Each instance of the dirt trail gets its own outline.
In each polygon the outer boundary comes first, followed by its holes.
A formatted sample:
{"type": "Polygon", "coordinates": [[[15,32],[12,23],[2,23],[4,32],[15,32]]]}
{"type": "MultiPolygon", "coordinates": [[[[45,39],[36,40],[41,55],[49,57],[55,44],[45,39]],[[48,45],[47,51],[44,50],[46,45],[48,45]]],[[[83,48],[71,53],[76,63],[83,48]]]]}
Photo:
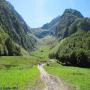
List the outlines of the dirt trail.
{"type": "Polygon", "coordinates": [[[45,70],[44,71],[43,65],[38,65],[38,68],[40,72],[41,76],[41,78],[44,82],[46,87],[44,87],[46,88],[42,90],[72,90],[71,87],[68,86],[63,83],[63,81],[58,78],[48,74],[45,70]]]}

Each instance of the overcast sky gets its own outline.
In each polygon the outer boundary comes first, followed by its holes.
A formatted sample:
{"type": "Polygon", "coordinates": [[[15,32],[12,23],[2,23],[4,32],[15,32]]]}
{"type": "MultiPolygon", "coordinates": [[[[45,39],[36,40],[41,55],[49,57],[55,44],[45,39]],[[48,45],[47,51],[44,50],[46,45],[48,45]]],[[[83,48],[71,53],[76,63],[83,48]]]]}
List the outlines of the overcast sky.
{"type": "Polygon", "coordinates": [[[6,0],[8,1],[12,4],[19,13],[24,19],[29,26],[32,27],[39,27],[46,23],[51,21],[51,20],[59,15],[63,15],[61,14],[63,13],[65,9],[70,8],[79,10],[85,17],[90,17],[90,0],[6,0]]]}

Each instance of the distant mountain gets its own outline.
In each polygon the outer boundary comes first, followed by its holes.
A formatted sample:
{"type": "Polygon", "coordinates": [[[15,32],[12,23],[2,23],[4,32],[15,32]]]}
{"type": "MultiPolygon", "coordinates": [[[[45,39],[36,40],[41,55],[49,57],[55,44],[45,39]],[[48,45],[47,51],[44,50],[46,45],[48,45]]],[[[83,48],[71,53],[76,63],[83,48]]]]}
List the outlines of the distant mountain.
{"type": "Polygon", "coordinates": [[[39,38],[43,38],[47,36],[48,34],[49,36],[49,31],[47,29],[37,28],[32,28],[31,30],[34,35],[38,38],[41,39],[39,38]]]}
{"type": "Polygon", "coordinates": [[[45,24],[40,28],[44,29],[48,29],[48,30],[52,28],[54,26],[59,23],[60,19],[60,16],[59,16],[55,18],[49,23],[45,24]]]}
{"type": "Polygon", "coordinates": [[[13,51],[17,50],[16,46],[17,48],[18,46],[18,50],[20,53],[20,47],[25,49],[26,51],[31,52],[35,47],[36,39],[33,37],[30,29],[23,19],[16,11],[14,8],[8,1],[4,0],[0,0],[0,43],[1,41],[0,46],[0,50],[1,54],[0,55],[6,55],[5,53],[7,53],[7,55],[16,55],[18,54],[13,51]],[[10,48],[11,49],[13,45],[14,48],[15,46],[15,50],[12,50],[12,53],[9,52],[11,52],[8,48],[10,48]],[[7,45],[11,44],[9,43],[13,43],[14,44],[10,47],[10,46],[8,47],[7,45]],[[5,40],[2,40],[3,39],[5,40]]]}
{"type": "Polygon", "coordinates": [[[74,22],[78,19],[80,18],[84,18],[82,14],[78,11],[73,9],[66,9],[62,15],[63,16],[59,16],[55,18],[49,23],[44,24],[41,28],[38,29],[42,29],[41,33],[40,31],[39,33],[37,28],[37,32],[39,35],[37,36],[40,36],[42,38],[49,35],[52,35],[60,39],[64,38],[68,36],[70,32],[69,33],[69,28],[72,24],[74,22]]]}
{"type": "Polygon", "coordinates": [[[57,27],[57,23],[58,24],[60,20],[60,16],[59,16],[55,18],[51,21],[51,22],[43,25],[42,27],[38,28],[33,28],[31,29],[33,34],[37,36],[35,37],[42,38],[43,38],[51,34],[50,32],[50,28],[52,31],[52,27],[53,29],[56,25],[57,27]]]}
{"type": "Polygon", "coordinates": [[[69,32],[68,33],[69,28],[72,24],[74,22],[78,19],[80,18],[84,18],[82,14],[78,11],[73,9],[66,9],[61,17],[61,18],[58,24],[57,25],[54,29],[50,30],[52,34],[53,34],[57,37],[61,39],[65,37],[67,37],[69,32]]]}

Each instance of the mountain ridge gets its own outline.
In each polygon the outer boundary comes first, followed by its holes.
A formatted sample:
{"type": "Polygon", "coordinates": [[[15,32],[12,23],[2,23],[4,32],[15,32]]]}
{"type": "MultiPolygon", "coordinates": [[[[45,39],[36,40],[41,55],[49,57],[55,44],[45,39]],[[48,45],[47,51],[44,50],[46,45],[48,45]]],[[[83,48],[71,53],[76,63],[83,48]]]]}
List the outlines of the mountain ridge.
{"type": "Polygon", "coordinates": [[[36,40],[33,36],[32,38],[32,34],[31,31],[29,27],[23,19],[16,11],[12,5],[7,1],[5,0],[3,1],[1,0],[0,7],[0,26],[5,33],[7,33],[10,39],[11,40],[13,40],[11,41],[17,44],[22,48],[23,48],[30,53],[34,48],[35,50],[35,45],[37,41],[36,40]]]}
{"type": "Polygon", "coordinates": [[[66,9],[61,16],[58,16],[52,20],[51,21],[51,22],[44,24],[41,28],[37,28],[40,29],[42,29],[42,31],[40,32],[39,33],[37,29],[37,31],[38,34],[41,35],[41,39],[42,38],[49,35],[52,35],[58,38],[62,38],[60,39],[64,38],[64,34],[64,33],[68,33],[66,32],[68,31],[66,27],[69,27],[76,19],[80,18],[84,18],[84,16],[78,11],[74,9],[66,9]],[[45,34],[46,35],[44,36],[43,32],[44,33],[47,31],[45,30],[49,31],[45,34]],[[43,37],[42,37],[41,33],[42,34],[43,34],[43,37]],[[63,34],[63,35],[59,35],[62,34],[63,34]]]}

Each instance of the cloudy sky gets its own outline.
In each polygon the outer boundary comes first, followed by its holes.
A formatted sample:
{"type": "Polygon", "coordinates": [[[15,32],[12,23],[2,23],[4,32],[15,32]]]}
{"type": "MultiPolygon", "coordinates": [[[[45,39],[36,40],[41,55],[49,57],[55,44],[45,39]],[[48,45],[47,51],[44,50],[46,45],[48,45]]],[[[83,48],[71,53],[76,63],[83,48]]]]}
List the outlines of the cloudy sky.
{"type": "Polygon", "coordinates": [[[6,0],[8,1],[12,4],[19,13],[24,19],[29,26],[32,27],[39,27],[46,23],[51,21],[51,20],[59,15],[63,15],[61,14],[63,13],[65,9],[70,8],[79,10],[85,17],[90,17],[90,0],[6,0]]]}

